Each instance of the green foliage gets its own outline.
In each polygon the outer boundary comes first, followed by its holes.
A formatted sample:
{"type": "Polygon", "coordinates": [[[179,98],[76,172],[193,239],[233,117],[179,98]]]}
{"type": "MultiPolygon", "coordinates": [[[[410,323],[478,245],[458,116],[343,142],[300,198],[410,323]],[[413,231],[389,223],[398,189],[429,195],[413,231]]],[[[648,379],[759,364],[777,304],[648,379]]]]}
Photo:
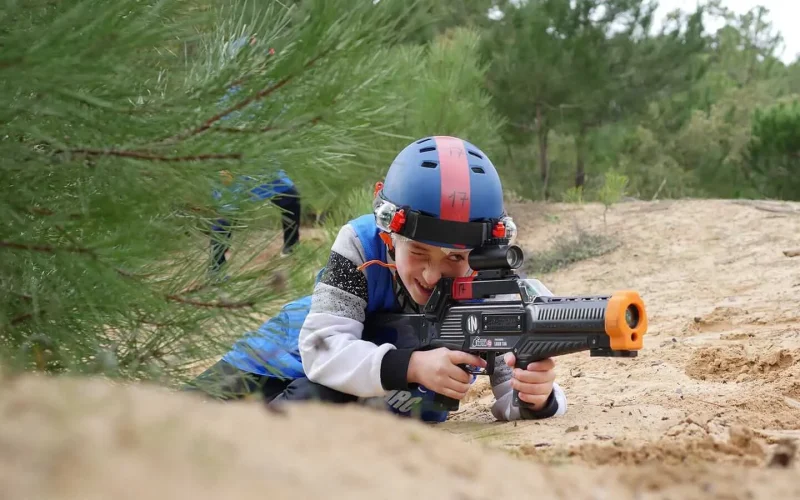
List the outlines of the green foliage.
{"type": "MultiPolygon", "coordinates": [[[[4,175],[4,195],[0,204],[0,276],[5,300],[0,308],[0,357],[15,368],[99,372],[130,378],[172,376],[185,372],[188,363],[225,348],[217,333],[240,328],[284,294],[268,283],[277,270],[305,276],[314,249],[302,249],[291,262],[255,261],[270,241],[248,247],[249,235],[277,225],[278,210],[266,203],[234,209],[237,265],[229,280],[218,286],[207,282],[209,225],[218,214],[211,193],[223,168],[235,175],[269,175],[278,168],[289,169],[309,205],[326,193],[340,191],[370,171],[379,172],[383,155],[370,144],[381,130],[396,123],[405,109],[403,95],[389,91],[403,61],[388,56],[398,20],[381,4],[310,0],[295,8],[276,2],[242,3],[187,14],[180,0],[166,0],[150,6],[135,0],[109,3],[75,1],[50,4],[27,22],[8,26],[0,33],[0,78],[4,85],[0,115],[6,126],[0,144],[4,175]],[[230,52],[227,44],[243,35],[265,41],[230,52]],[[195,44],[195,58],[173,50],[176,42],[195,44]],[[224,95],[236,83],[238,93],[224,95]]],[[[9,2],[4,13],[9,19],[25,19],[25,4],[9,2]]]]}
{"type": "Polygon", "coordinates": [[[607,171],[604,175],[604,182],[598,193],[598,199],[605,207],[607,209],[612,205],[619,202],[625,194],[626,187],[628,182],[627,176],[611,171],[607,171]]]}
{"type": "Polygon", "coordinates": [[[597,197],[604,206],[603,218],[605,225],[607,212],[612,205],[619,202],[625,194],[628,181],[627,176],[611,171],[605,172],[603,185],[599,190],[597,197]]]}
{"type": "Polygon", "coordinates": [[[548,249],[540,251],[527,253],[524,266],[527,273],[533,275],[539,275],[556,271],[581,261],[601,256],[611,252],[619,247],[619,242],[613,238],[604,234],[592,232],[576,226],[571,232],[559,235],[548,249]]]}
{"type": "Polygon", "coordinates": [[[696,57],[705,48],[706,40],[702,34],[702,8],[688,16],[677,16],[658,33],[651,34],[652,17],[656,4],[640,0],[542,0],[521,3],[518,7],[509,7],[504,11],[506,15],[488,38],[484,53],[492,62],[488,85],[500,110],[509,118],[508,140],[517,144],[536,140],[538,159],[525,163],[532,178],[535,165],[545,193],[549,183],[558,183],[551,171],[557,168],[549,142],[552,128],[572,136],[574,156],[574,185],[584,185],[589,166],[591,133],[601,125],[637,115],[647,108],[651,99],[688,89],[702,75],[704,67],[696,57]]]}
{"type": "MultiPolygon", "coordinates": [[[[457,136],[476,144],[492,158],[503,158],[499,153],[502,145],[500,133],[505,120],[494,109],[490,98],[482,86],[487,70],[477,53],[480,42],[479,32],[469,28],[458,28],[442,33],[426,45],[400,45],[392,48],[385,56],[396,62],[395,69],[387,86],[402,107],[396,122],[386,124],[369,142],[369,146],[380,152],[380,157],[370,164],[372,168],[362,170],[360,178],[349,183],[361,186],[366,177],[369,191],[377,180],[382,179],[395,155],[411,141],[433,134],[457,136]]],[[[323,197],[316,199],[316,205],[321,211],[340,213],[341,193],[348,193],[353,188],[349,185],[332,189],[323,197]]],[[[372,210],[368,204],[366,210],[372,210]]]]}
{"type": "Polygon", "coordinates": [[[402,47],[398,49],[404,70],[397,78],[397,83],[408,106],[399,129],[414,138],[430,135],[433,130],[439,135],[450,135],[460,137],[472,142],[492,156],[492,151],[500,148],[499,133],[504,121],[494,110],[489,96],[482,86],[487,70],[486,65],[481,62],[478,53],[481,39],[477,31],[466,28],[457,28],[443,33],[426,46],[402,47]]]}
{"type": "Polygon", "coordinates": [[[5,183],[0,208],[0,283],[6,300],[0,308],[0,363],[18,369],[79,372],[173,381],[191,374],[195,362],[221,354],[234,338],[255,326],[287,299],[310,292],[315,272],[327,259],[334,226],[370,210],[371,191],[401,147],[422,135],[449,134],[465,137],[491,152],[497,148],[500,120],[481,87],[485,70],[478,56],[479,33],[462,28],[443,33],[426,46],[404,46],[423,2],[322,0],[247,2],[211,0],[201,5],[171,0],[156,3],[124,0],[110,4],[74,0],[30,10],[21,2],[8,3],[3,16],[16,21],[0,31],[0,78],[4,85],[0,115],[6,127],[0,141],[5,183]],[[310,230],[290,259],[271,259],[270,248],[279,245],[279,210],[270,204],[246,199],[247,188],[270,179],[279,168],[287,171],[300,190],[304,212],[328,213],[321,240],[310,230]],[[221,215],[234,222],[232,257],[224,280],[208,279],[210,226],[221,215]],[[239,192],[223,186],[219,172],[229,171],[239,192]],[[223,191],[220,202],[211,197],[214,189],[223,191]]]}
{"type": "Polygon", "coordinates": [[[757,110],[753,119],[752,134],[747,153],[749,164],[753,171],[754,181],[762,194],[771,198],[800,200],[800,103],[795,99],[790,105],[782,103],[763,110],[757,110]]]}
{"type": "Polygon", "coordinates": [[[562,197],[562,201],[568,203],[582,204],[584,202],[583,197],[583,186],[576,187],[574,186],[568,189],[563,193],[562,197]]]}
{"type": "MultiPolygon", "coordinates": [[[[322,226],[325,232],[328,241],[332,244],[342,226],[352,219],[372,211],[372,205],[374,189],[374,185],[364,185],[364,186],[352,189],[342,195],[337,204],[327,213],[322,226]]],[[[326,249],[330,249],[330,245],[327,245],[326,249]]]]}
{"type": "Polygon", "coordinates": [[[591,198],[603,185],[604,172],[612,169],[627,176],[629,194],[642,199],[694,196],[735,197],[789,196],[767,188],[768,176],[752,163],[748,154],[755,111],[780,102],[789,102],[800,93],[800,62],[785,66],[776,56],[782,40],[767,20],[768,11],[759,6],[739,16],[709,1],[692,12],[671,12],[662,31],[644,36],[652,22],[653,5],[635,0],[539,0],[520,3],[520,7],[504,6],[504,18],[489,29],[481,51],[490,68],[487,84],[496,107],[507,120],[503,133],[506,149],[502,164],[517,193],[532,199],[542,198],[544,192],[562,193],[585,180],[584,198],[591,198]],[[704,27],[713,16],[726,24],[718,31],[704,34],[704,27]]]}

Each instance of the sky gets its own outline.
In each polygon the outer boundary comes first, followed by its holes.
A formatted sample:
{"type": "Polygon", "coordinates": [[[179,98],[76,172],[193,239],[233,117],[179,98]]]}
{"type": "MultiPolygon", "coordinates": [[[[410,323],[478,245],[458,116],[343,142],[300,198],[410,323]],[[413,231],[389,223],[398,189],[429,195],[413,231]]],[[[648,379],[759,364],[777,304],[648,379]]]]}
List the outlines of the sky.
{"type": "MultiPolygon", "coordinates": [[[[776,55],[786,63],[792,63],[800,52],[800,31],[795,28],[800,20],[800,0],[722,0],[720,4],[738,14],[743,14],[760,5],[768,9],[768,18],[774,30],[783,36],[783,45],[778,48],[776,55]]],[[[658,0],[659,6],[656,15],[656,19],[662,19],[670,10],[679,9],[689,12],[693,11],[697,4],[696,0],[658,0]]],[[[714,24],[706,22],[707,29],[713,30],[721,26],[721,21],[714,24]]]]}

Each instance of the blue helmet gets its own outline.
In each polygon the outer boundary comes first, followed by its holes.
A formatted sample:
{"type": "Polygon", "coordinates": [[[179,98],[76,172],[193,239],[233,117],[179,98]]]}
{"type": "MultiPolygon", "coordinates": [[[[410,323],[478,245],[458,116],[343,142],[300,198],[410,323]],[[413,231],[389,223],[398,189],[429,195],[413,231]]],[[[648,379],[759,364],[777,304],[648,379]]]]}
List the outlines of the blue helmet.
{"type": "Polygon", "coordinates": [[[384,231],[397,233],[414,240],[448,248],[474,248],[493,238],[511,238],[514,228],[510,218],[505,214],[502,184],[496,169],[486,154],[472,144],[459,138],[446,136],[431,136],[414,142],[403,149],[393,161],[383,183],[378,183],[373,207],[377,225],[384,231]]]}

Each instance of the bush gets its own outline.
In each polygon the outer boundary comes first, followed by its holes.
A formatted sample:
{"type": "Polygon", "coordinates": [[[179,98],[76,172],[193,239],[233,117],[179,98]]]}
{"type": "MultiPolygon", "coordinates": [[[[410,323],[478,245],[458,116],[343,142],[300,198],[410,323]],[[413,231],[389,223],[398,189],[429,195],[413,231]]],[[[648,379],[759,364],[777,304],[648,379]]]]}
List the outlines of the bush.
{"type": "Polygon", "coordinates": [[[525,270],[528,274],[538,275],[559,270],[577,262],[604,255],[613,251],[619,247],[619,242],[613,238],[606,235],[591,232],[576,226],[572,232],[564,234],[556,238],[551,248],[526,255],[525,270]]]}

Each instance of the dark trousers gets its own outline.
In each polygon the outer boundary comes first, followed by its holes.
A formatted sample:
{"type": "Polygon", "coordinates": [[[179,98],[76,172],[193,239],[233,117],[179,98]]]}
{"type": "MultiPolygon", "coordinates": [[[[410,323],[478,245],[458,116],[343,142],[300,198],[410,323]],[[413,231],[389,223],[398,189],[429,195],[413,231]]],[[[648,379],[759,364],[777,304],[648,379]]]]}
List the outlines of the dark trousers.
{"type": "MultiPolygon", "coordinates": [[[[290,191],[270,199],[270,202],[282,210],[281,218],[283,233],[283,242],[282,253],[287,254],[291,252],[299,241],[299,233],[301,214],[301,206],[299,194],[293,187],[290,191]]],[[[225,253],[230,249],[232,236],[231,222],[224,219],[218,219],[212,227],[211,250],[211,271],[217,273],[226,263],[225,253]]]]}
{"type": "Polygon", "coordinates": [[[251,397],[262,397],[266,403],[276,405],[291,401],[308,401],[313,400],[337,403],[355,402],[358,398],[352,395],[346,394],[312,382],[306,378],[291,380],[284,380],[273,377],[262,376],[242,371],[224,361],[220,360],[189,383],[183,390],[191,392],[198,392],[212,398],[224,400],[233,400],[251,397]]]}
{"type": "Polygon", "coordinates": [[[301,219],[301,205],[298,192],[293,188],[290,192],[270,200],[273,204],[282,209],[283,246],[282,251],[287,254],[291,252],[295,246],[299,241],[299,231],[301,219]]]}

